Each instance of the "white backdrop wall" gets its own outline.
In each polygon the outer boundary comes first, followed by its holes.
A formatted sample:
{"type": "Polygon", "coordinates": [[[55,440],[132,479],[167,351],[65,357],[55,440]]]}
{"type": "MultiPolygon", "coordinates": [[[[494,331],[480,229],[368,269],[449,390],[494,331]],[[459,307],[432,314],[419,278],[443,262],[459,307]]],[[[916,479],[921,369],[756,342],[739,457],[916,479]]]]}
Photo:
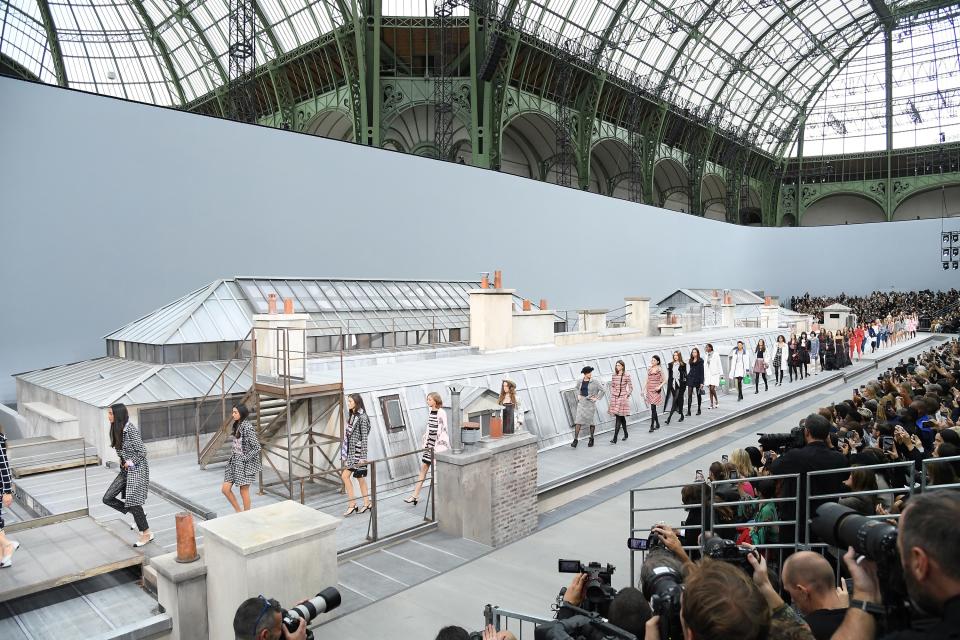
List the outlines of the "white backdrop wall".
{"type": "Polygon", "coordinates": [[[937,261],[939,220],[823,228],[747,228],[666,211],[503,174],[304,135],[251,126],[0,77],[0,401],[13,400],[12,373],[103,355],[102,335],[216,278],[236,275],[393,277],[451,279],[477,276],[481,270],[504,269],[505,283],[532,299],[547,298],[555,308],[620,306],[624,295],[662,296],[679,287],[746,287],[776,294],[862,292],[878,288],[948,287],[957,283],[956,272],[944,274],[937,261]]]}

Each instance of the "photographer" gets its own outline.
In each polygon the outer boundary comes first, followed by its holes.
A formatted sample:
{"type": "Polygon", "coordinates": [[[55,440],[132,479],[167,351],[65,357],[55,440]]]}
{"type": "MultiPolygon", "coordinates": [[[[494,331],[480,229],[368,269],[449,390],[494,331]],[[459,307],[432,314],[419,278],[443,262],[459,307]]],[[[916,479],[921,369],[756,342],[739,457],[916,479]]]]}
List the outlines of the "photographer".
{"type": "MultiPolygon", "coordinates": [[[[441,628],[434,640],[470,640],[472,634],[467,631],[463,628],[458,626],[449,626],[441,628]]],[[[512,633],[505,630],[497,632],[493,625],[487,625],[481,633],[482,640],[516,640],[516,636],[512,633]]],[[[477,637],[474,633],[473,637],[477,637]]]]}
{"type": "Polygon", "coordinates": [[[248,598],[237,609],[233,622],[234,632],[237,640],[278,640],[282,638],[290,640],[305,640],[307,636],[306,624],[304,620],[300,618],[296,631],[290,633],[281,622],[283,607],[275,600],[259,596],[254,598],[248,598]]]}
{"type": "MultiPolygon", "coordinates": [[[[805,420],[803,426],[803,436],[804,446],[790,449],[770,464],[771,475],[792,474],[799,473],[799,487],[795,486],[795,481],[788,479],[781,482],[779,497],[793,497],[799,495],[798,514],[792,501],[782,503],[782,516],[784,520],[793,520],[796,515],[798,523],[806,522],[806,495],[807,473],[813,471],[844,468],[848,464],[842,453],[828,447],[826,442],[832,426],[829,421],[819,414],[811,414],[805,420]]],[[[839,493],[844,490],[842,482],[846,476],[842,473],[817,475],[810,480],[812,496],[839,493]]],[[[795,538],[806,543],[804,526],[799,532],[794,532],[794,526],[783,526],[781,532],[781,541],[785,543],[793,542],[795,538]]],[[[813,501],[810,508],[815,510],[820,501],[813,501]]]]}
{"type": "MultiPolygon", "coordinates": [[[[929,628],[921,629],[919,623],[909,629],[885,635],[883,640],[960,639],[960,547],[956,540],[956,527],[960,519],[960,492],[952,490],[936,490],[917,495],[910,499],[900,519],[897,548],[910,600],[918,607],[936,619],[929,628]]],[[[852,547],[843,558],[853,579],[854,587],[849,609],[840,628],[833,636],[834,640],[863,640],[875,637],[877,624],[873,615],[864,610],[867,605],[881,603],[881,595],[874,561],[856,558],[852,547]]]]}
{"type": "MultiPolygon", "coordinates": [[[[649,604],[640,591],[635,588],[629,587],[620,590],[610,603],[607,618],[610,623],[640,638],[644,635],[645,624],[650,618],[652,614],[649,604]]],[[[585,600],[588,574],[580,573],[575,576],[563,595],[563,601],[576,607],[582,607],[585,600]]],[[[561,607],[557,612],[557,619],[560,620],[578,615],[574,611],[561,607]]],[[[599,640],[605,637],[604,633],[598,629],[591,629],[591,634],[587,637],[599,640]]]]}
{"type": "Polygon", "coordinates": [[[803,617],[816,640],[829,640],[842,623],[846,613],[849,597],[844,588],[836,589],[833,569],[830,564],[822,555],[809,551],[801,551],[790,556],[784,564],[781,575],[784,590],[790,594],[793,605],[803,617]]]}

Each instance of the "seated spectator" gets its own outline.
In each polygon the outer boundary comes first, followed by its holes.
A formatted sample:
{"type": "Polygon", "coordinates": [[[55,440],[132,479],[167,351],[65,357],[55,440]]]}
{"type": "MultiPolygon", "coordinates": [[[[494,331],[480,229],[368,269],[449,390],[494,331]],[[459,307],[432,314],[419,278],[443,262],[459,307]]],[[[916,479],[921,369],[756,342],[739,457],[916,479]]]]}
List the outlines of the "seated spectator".
{"type": "Polygon", "coordinates": [[[793,606],[800,612],[816,640],[828,640],[843,621],[848,604],[846,591],[836,588],[833,569],[830,564],[822,555],[809,551],[801,551],[790,556],[784,564],[781,575],[784,588],[790,595],[793,606]]]}

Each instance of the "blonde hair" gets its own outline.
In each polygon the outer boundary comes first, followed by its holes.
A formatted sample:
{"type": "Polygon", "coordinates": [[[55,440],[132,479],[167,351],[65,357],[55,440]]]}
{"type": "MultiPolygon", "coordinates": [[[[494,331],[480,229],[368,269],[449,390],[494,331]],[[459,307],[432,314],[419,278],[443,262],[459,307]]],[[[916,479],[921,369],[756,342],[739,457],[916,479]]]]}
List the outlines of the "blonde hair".
{"type": "Polygon", "coordinates": [[[741,478],[756,477],[756,473],[749,455],[745,449],[740,448],[732,451],[730,455],[729,460],[736,468],[741,478]]]}
{"type": "Polygon", "coordinates": [[[443,404],[443,400],[439,393],[435,392],[431,392],[427,394],[427,398],[432,399],[434,404],[437,409],[442,408],[443,404]]]}

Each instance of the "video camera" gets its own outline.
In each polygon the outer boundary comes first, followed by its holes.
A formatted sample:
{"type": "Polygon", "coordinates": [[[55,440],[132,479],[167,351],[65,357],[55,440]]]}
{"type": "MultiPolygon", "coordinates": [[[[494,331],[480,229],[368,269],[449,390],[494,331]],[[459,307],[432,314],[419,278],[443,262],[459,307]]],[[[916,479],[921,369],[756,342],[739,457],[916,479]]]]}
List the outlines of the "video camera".
{"type": "Polygon", "coordinates": [[[810,525],[811,531],[821,540],[842,550],[852,546],[858,555],[862,555],[876,563],[878,576],[881,585],[886,625],[887,629],[901,629],[909,627],[911,615],[909,600],[897,546],[897,528],[885,521],[871,519],[837,503],[828,502],[818,507],[810,525]]]}
{"type": "Polygon", "coordinates": [[[760,447],[765,451],[775,451],[779,454],[790,449],[803,447],[805,443],[803,434],[805,430],[800,425],[791,429],[790,433],[758,433],[760,447]]]}
{"type": "Polygon", "coordinates": [[[584,610],[564,603],[563,607],[570,609],[578,614],[567,618],[556,620],[537,626],[534,632],[534,640],[570,640],[596,637],[599,633],[604,639],[637,640],[635,635],[607,622],[597,613],[584,610]]]}
{"type": "MultiPolygon", "coordinates": [[[[569,560],[559,559],[558,564],[558,570],[562,573],[586,573],[588,577],[585,590],[584,610],[595,612],[606,618],[610,603],[616,595],[617,591],[611,586],[612,575],[616,568],[610,564],[602,565],[596,561],[585,565],[580,560],[569,560]]],[[[561,592],[561,597],[565,592],[565,588],[561,592]]]]}
{"type": "Polygon", "coordinates": [[[753,555],[759,559],[759,555],[757,551],[740,546],[733,541],[714,535],[703,542],[703,550],[704,556],[731,564],[740,568],[748,575],[753,576],[753,568],[748,560],[749,556],[753,555]]]}
{"type": "MultiPolygon", "coordinates": [[[[291,633],[295,631],[299,625],[299,620],[303,619],[306,627],[318,615],[336,608],[341,605],[341,595],[335,587],[327,587],[312,598],[295,606],[288,610],[281,610],[281,623],[291,633]]],[[[307,640],[313,640],[314,636],[311,630],[307,628],[306,633],[307,640]]]]}
{"type": "Polygon", "coordinates": [[[641,588],[643,595],[649,602],[654,615],[660,616],[660,640],[679,640],[683,637],[680,621],[681,599],[683,577],[678,560],[668,550],[658,550],[648,554],[641,568],[641,588]]]}

